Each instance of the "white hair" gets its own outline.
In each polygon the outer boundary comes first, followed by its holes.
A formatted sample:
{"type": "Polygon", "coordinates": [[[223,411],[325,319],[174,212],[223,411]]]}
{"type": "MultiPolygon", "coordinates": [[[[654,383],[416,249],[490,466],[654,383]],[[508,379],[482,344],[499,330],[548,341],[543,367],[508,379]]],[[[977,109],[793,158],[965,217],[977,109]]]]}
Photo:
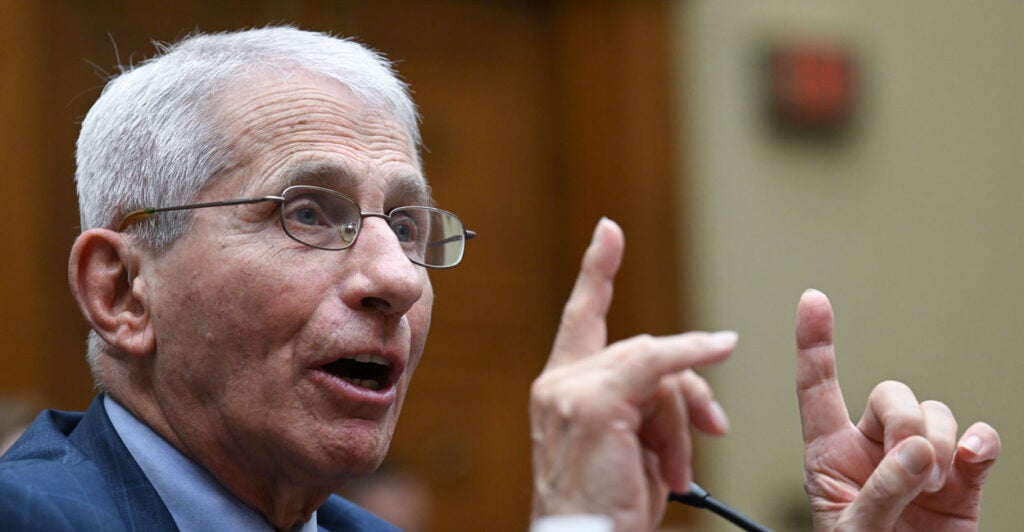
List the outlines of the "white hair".
{"type": "MultiPolygon", "coordinates": [[[[138,208],[189,204],[205,186],[235,164],[223,124],[217,123],[216,105],[235,92],[244,89],[246,81],[275,76],[284,79],[297,74],[312,74],[339,81],[366,105],[395,118],[402,124],[418,155],[420,140],[417,111],[405,85],[382,55],[352,40],[281,26],[218,34],[195,34],[171,46],[157,44],[159,55],[123,72],[110,81],[83,121],[76,152],[76,175],[82,231],[92,228],[115,229],[125,214],[138,208]]],[[[131,229],[143,244],[158,249],[172,242],[188,229],[189,211],[167,213],[137,222],[131,229]]],[[[88,359],[98,385],[102,385],[95,361],[108,347],[95,333],[90,334],[88,359]]]]}

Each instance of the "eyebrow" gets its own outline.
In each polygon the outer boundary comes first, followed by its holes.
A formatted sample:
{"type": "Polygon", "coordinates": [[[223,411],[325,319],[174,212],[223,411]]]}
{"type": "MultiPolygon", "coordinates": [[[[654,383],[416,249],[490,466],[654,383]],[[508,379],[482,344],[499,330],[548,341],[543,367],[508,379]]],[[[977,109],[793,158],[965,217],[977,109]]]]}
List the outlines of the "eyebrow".
{"type": "MultiPolygon", "coordinates": [[[[308,162],[301,163],[288,171],[285,182],[285,188],[295,185],[302,184],[321,186],[325,188],[335,189],[340,185],[354,188],[362,180],[343,162],[308,162]]],[[[413,201],[409,205],[434,206],[431,187],[418,175],[406,174],[390,181],[388,185],[389,192],[396,193],[401,197],[413,201]]]]}

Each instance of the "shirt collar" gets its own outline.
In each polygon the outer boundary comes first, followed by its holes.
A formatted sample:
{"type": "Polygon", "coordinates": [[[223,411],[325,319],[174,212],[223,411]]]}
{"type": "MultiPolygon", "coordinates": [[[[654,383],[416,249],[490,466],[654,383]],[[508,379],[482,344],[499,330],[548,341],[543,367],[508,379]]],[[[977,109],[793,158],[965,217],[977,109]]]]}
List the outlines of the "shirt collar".
{"type": "MultiPolygon", "coordinates": [[[[106,394],[104,406],[112,425],[130,453],[160,496],[180,530],[242,530],[274,532],[272,528],[262,516],[246,505],[223,486],[204,468],[187,457],[106,394]]],[[[296,532],[316,532],[318,528],[315,511],[308,522],[296,528],[296,532]]]]}

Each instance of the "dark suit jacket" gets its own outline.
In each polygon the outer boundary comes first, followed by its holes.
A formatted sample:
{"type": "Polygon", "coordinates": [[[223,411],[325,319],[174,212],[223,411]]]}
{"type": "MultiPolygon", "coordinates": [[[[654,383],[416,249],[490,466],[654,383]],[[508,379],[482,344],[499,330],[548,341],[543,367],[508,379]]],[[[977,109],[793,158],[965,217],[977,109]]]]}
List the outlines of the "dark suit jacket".
{"type": "MultiPolygon", "coordinates": [[[[96,398],[85,413],[48,410],[40,414],[17,443],[0,460],[0,530],[160,531],[177,529],[170,513],[115,431],[104,409],[101,395],[96,398]]],[[[320,531],[398,531],[395,527],[341,497],[332,496],[317,512],[320,531]]]]}

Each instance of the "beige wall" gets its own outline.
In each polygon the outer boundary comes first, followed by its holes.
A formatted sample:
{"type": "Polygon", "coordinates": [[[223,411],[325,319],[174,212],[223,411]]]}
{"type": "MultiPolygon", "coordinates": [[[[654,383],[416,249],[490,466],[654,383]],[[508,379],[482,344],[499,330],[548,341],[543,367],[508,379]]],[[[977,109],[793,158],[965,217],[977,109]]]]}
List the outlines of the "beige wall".
{"type": "Polygon", "coordinates": [[[1017,1],[954,2],[865,0],[858,2],[695,0],[679,3],[680,85],[686,106],[681,116],[692,182],[682,199],[692,236],[693,311],[700,329],[736,328],[741,333],[741,347],[729,364],[708,372],[734,424],[730,435],[720,440],[702,440],[699,480],[716,495],[780,530],[797,529],[789,515],[807,513],[802,490],[801,442],[793,382],[793,309],[802,289],[815,286],[829,294],[836,308],[840,374],[849,407],[858,418],[872,385],[886,378],[905,380],[924,398],[942,399],[956,411],[962,427],[979,418],[991,422],[1001,433],[1005,452],[986,490],[982,524],[989,531],[1015,528],[1017,486],[1024,469],[1018,446],[1024,433],[1022,378],[1024,374],[1024,68],[1024,4],[1017,1]],[[803,33],[836,37],[851,45],[862,65],[864,86],[859,130],[841,142],[819,144],[785,141],[764,128],[758,100],[763,87],[756,59],[767,39],[803,33]]]}

